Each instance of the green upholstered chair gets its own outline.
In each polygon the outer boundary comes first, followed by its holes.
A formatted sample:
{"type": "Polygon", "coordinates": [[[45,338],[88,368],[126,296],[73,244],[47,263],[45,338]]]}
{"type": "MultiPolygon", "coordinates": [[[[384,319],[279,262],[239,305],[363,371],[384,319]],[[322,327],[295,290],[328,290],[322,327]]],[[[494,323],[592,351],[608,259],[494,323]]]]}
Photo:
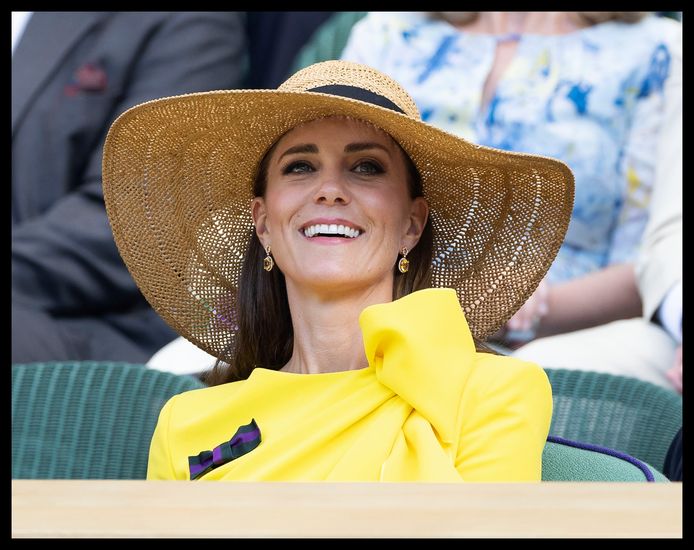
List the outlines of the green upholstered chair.
{"type": "Polygon", "coordinates": [[[682,399],[679,394],[651,383],[628,377],[595,372],[561,369],[546,369],[552,387],[554,404],[550,435],[618,450],[644,462],[662,472],[666,453],[673,438],[682,424],[682,399]]]}
{"type": "Polygon", "coordinates": [[[197,378],[149,369],[143,365],[108,362],[49,362],[12,365],[12,478],[57,479],[144,479],[146,475],[149,445],[161,409],[170,396],[204,386],[197,378]]]}
{"type": "Polygon", "coordinates": [[[542,481],[567,481],[574,482],[578,481],[615,482],[665,482],[669,481],[662,473],[652,466],[624,453],[611,449],[550,436],[543,450],[542,463],[542,481]]]}
{"type": "MultiPolygon", "coordinates": [[[[104,362],[69,362],[12,365],[12,477],[48,479],[145,479],[150,440],[161,408],[168,398],[184,391],[204,387],[197,378],[149,369],[142,365],[104,362]]],[[[656,481],[665,481],[664,477],[649,464],[644,464],[622,453],[599,449],[587,430],[568,430],[585,437],[592,447],[551,437],[543,450],[543,481],[645,481],[651,478],[656,481]]],[[[564,373],[551,371],[549,380],[559,380],[554,396],[555,402],[567,397],[560,392],[570,390],[567,395],[581,399],[571,385],[562,385],[564,373]]],[[[574,423],[592,422],[592,415],[575,413],[570,417],[574,423]]]]}
{"type": "Polygon", "coordinates": [[[335,59],[339,59],[343,50],[347,43],[352,26],[365,16],[368,12],[337,12],[320,26],[295,57],[290,75],[298,70],[317,62],[335,59]]]}

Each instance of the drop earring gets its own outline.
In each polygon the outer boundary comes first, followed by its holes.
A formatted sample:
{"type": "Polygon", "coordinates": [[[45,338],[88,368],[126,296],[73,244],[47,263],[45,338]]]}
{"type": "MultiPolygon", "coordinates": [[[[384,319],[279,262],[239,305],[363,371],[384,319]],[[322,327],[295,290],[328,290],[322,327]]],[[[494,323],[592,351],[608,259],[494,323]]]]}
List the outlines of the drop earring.
{"type": "Polygon", "coordinates": [[[265,249],[267,255],[266,256],[263,261],[263,269],[268,272],[269,272],[273,269],[274,265],[274,261],[271,255],[271,248],[269,244],[265,249]]]}
{"type": "Polygon", "coordinates": [[[406,257],[409,252],[409,250],[405,247],[403,247],[401,251],[402,257],[399,261],[398,264],[398,268],[400,272],[404,274],[408,271],[409,267],[409,261],[406,257]]]}

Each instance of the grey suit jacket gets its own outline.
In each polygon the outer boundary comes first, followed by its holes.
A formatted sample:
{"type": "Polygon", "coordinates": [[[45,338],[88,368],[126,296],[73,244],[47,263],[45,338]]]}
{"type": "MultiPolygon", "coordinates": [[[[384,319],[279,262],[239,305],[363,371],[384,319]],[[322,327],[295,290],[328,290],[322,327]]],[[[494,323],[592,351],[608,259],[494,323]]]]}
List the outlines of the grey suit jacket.
{"type": "MultiPolygon", "coordinates": [[[[148,306],[130,276],[117,251],[104,208],[101,187],[101,162],[103,141],[112,121],[130,106],[159,97],[206,90],[235,88],[243,80],[246,63],[246,44],[243,15],[231,12],[35,12],[15,50],[12,66],[12,162],[11,187],[12,249],[12,300],[20,308],[39,311],[71,325],[73,359],[115,359],[143,361],[176,335],[148,306]]],[[[11,330],[31,332],[31,322],[11,330]]]]}

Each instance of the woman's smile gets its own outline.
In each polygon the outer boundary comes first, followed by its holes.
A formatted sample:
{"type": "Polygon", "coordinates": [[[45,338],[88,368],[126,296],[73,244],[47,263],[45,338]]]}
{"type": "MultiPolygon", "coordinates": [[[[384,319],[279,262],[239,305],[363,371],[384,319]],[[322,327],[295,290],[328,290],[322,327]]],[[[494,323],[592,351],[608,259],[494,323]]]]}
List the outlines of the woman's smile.
{"type": "Polygon", "coordinates": [[[357,238],[365,232],[357,224],[341,218],[317,218],[305,224],[300,230],[302,234],[316,244],[344,244],[357,238]]]}

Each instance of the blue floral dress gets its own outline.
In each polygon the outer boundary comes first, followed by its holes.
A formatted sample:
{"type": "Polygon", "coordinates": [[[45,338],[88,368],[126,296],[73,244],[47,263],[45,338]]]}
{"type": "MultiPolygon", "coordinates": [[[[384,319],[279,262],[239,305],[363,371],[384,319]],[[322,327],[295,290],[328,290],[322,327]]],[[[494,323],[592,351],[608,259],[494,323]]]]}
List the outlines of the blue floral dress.
{"type": "Polygon", "coordinates": [[[370,65],[398,80],[416,101],[424,121],[475,142],[500,149],[527,152],[558,158],[570,166],[576,178],[575,204],[567,236],[547,278],[552,283],[567,281],[613,264],[634,261],[648,217],[648,207],[655,176],[656,150],[664,109],[663,87],[672,70],[673,56],[681,56],[681,23],[652,15],[635,24],[608,22],[562,35],[522,35],[513,59],[499,79],[494,95],[485,107],[481,104],[483,86],[493,64],[498,36],[462,32],[446,22],[432,19],[422,12],[372,12],[356,24],[341,58],[370,65]]]}

